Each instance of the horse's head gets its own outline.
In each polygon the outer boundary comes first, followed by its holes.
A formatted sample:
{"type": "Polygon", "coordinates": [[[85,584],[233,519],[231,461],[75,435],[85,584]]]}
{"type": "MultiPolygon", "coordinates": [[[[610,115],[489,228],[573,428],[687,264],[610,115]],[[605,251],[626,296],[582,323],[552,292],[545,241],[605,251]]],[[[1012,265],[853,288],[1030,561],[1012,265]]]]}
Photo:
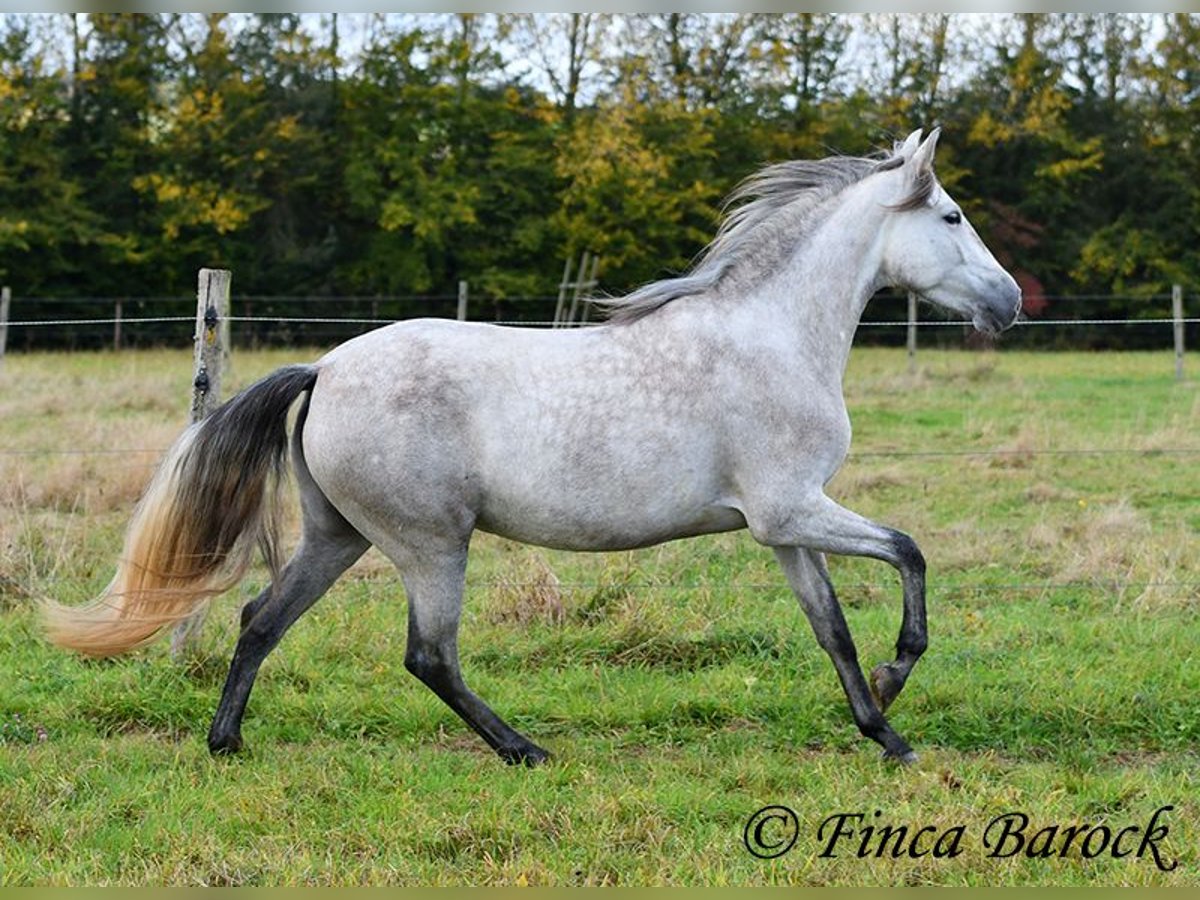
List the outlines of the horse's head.
{"type": "Polygon", "coordinates": [[[933,156],[940,130],[934,129],[922,142],[919,129],[898,146],[891,165],[883,166],[894,191],[884,237],[882,274],[891,286],[910,291],[933,303],[970,319],[978,330],[991,334],[1013,325],[1021,308],[1021,291],[1015,280],[996,260],[966,218],[957,203],[942,189],[933,172],[933,156]]]}

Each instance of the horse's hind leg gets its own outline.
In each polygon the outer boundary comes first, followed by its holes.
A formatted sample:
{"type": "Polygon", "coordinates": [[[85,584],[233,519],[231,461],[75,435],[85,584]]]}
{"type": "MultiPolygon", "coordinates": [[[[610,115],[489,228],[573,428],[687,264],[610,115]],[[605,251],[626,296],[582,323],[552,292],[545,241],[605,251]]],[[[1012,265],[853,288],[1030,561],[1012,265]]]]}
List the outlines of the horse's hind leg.
{"type": "Polygon", "coordinates": [[[910,747],[892,728],[875,702],[858,662],[856,649],[831,583],[821,554],[801,547],[776,547],[775,552],[792,588],[809,620],[819,644],[831,658],[850,704],[855,721],[862,734],[883,746],[885,755],[907,763],[917,759],[910,747]]]}
{"type": "Polygon", "coordinates": [[[208,735],[209,750],[215,754],[237,752],[242,746],[240,727],[248,699],[261,663],[296,620],[322,596],[341,574],[365,552],[369,544],[330,508],[319,521],[306,514],[304,535],[296,552],[282,569],[277,583],[269,587],[242,610],[242,628],[221,698],[208,735]]]}
{"type": "Polygon", "coordinates": [[[397,560],[408,597],[408,640],[405,659],[405,667],[427,686],[470,726],[508,763],[534,766],[546,760],[549,754],[509,726],[466,686],[459,667],[457,640],[465,582],[466,544],[452,548],[425,546],[419,554],[407,553],[397,560]]]}

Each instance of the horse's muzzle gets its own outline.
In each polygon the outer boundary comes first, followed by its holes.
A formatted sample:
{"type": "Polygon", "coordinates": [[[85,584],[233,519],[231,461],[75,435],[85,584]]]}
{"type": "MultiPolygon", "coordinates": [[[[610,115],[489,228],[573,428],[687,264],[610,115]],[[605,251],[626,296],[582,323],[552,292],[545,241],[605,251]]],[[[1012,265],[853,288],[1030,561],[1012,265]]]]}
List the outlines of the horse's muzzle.
{"type": "Polygon", "coordinates": [[[1006,282],[990,295],[988,301],[977,310],[972,319],[973,325],[978,331],[991,335],[997,334],[1012,326],[1016,321],[1022,309],[1022,293],[1014,279],[1008,276],[1006,282]]]}

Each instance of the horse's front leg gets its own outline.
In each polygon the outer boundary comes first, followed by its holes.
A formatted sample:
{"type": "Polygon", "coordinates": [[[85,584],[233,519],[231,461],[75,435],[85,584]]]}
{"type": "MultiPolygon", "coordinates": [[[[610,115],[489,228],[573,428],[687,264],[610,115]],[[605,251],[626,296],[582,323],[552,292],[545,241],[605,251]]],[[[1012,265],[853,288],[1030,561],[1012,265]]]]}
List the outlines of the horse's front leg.
{"type": "Polygon", "coordinates": [[[839,505],[820,492],[795,505],[794,511],[747,517],[751,532],[760,542],[773,547],[799,546],[826,553],[874,558],[889,563],[900,572],[903,591],[903,618],[896,646],[896,660],[878,664],[871,673],[872,693],[881,710],[885,711],[900,693],[911,671],[925,650],[928,644],[925,602],[925,560],[915,542],[906,534],[871,521],[839,505]]]}
{"type": "Polygon", "coordinates": [[[902,689],[912,669],[927,647],[928,641],[925,598],[925,560],[917,545],[909,536],[897,531],[885,529],[890,532],[894,559],[888,559],[900,571],[903,594],[903,613],[901,627],[896,646],[896,659],[892,662],[881,662],[872,670],[870,678],[872,692],[881,710],[885,711],[902,689]]]}
{"type": "Polygon", "coordinates": [[[776,546],[774,550],[793,590],[809,620],[819,644],[829,655],[845,691],[856,723],[863,735],[874,740],[884,748],[884,756],[908,763],[916,761],[916,755],[905,741],[891,727],[873,696],[859,665],[855,646],[829,578],[823,557],[819,552],[796,546],[776,546]]]}

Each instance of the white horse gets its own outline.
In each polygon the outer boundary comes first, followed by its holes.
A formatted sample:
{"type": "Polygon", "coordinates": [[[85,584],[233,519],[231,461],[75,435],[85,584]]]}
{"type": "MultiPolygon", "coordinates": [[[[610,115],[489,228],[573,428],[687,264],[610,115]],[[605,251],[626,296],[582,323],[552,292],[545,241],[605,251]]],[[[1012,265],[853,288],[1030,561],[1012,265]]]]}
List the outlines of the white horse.
{"type": "Polygon", "coordinates": [[[407,666],[509,762],[539,763],[547,752],[507,725],[463,683],[456,642],[470,539],[476,529],[548,547],[607,552],[743,527],[774,551],[823,648],[831,656],[859,729],[902,762],[916,757],[884,717],[926,646],[923,557],[912,538],[838,506],[823,490],[845,458],[852,437],[841,386],[853,336],[868,298],[886,286],[911,291],[993,333],[1014,323],[1021,293],[934,177],[935,131],[923,140],[917,130],[888,155],[773,164],[748,180],[732,197],[735,207],[693,271],[613,301],[609,322],[585,329],[541,331],[434,320],[400,322],[350,340],[311,365],[290,365],[260,380],[182,436],[168,452],[134,515],[116,576],[102,597],[80,608],[45,604],[51,639],[89,655],[110,655],[145,643],[239,580],[259,542],[274,570],[273,584],[243,609],[241,633],[207,743],[214,754],[239,750],[242,718],[259,666],[289,628],[372,543],[397,565],[408,597],[407,666]],[[903,584],[903,617],[895,659],[864,675],[824,563],[826,553],[874,557],[898,568],[903,584]],[[287,565],[277,566],[274,479],[285,463],[287,411],[306,392],[290,442],[303,512],[302,540],[287,565]]]}

